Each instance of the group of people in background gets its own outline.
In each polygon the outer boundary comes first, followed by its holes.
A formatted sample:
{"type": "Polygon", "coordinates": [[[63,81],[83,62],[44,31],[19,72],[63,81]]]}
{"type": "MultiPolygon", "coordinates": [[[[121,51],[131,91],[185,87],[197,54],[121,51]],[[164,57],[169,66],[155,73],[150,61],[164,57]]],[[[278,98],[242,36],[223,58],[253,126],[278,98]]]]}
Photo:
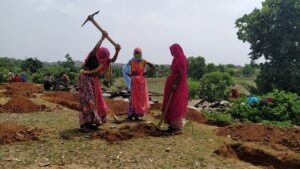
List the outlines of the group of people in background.
{"type": "Polygon", "coordinates": [[[8,81],[9,83],[16,82],[26,82],[27,80],[26,74],[25,73],[21,73],[21,75],[17,74],[16,75],[12,72],[9,72],[7,78],[8,76],[8,81]]]}
{"type": "MultiPolygon", "coordinates": [[[[88,55],[85,60],[83,68],[80,72],[79,83],[80,107],[80,113],[79,118],[81,131],[94,130],[107,121],[107,112],[108,108],[102,95],[99,78],[98,80],[99,75],[108,73],[111,63],[116,62],[121,46],[118,44],[113,44],[115,48],[115,54],[111,59],[109,49],[101,46],[103,41],[108,38],[108,33],[104,31],[100,40],[88,55]]],[[[169,48],[173,59],[171,67],[171,72],[167,79],[164,90],[164,95],[162,112],[165,112],[164,116],[164,120],[169,126],[166,132],[175,133],[173,132],[180,133],[183,127],[183,119],[187,110],[188,92],[187,79],[186,75],[187,71],[187,64],[186,57],[183,50],[179,44],[174,44],[169,48]]],[[[147,86],[145,77],[145,73],[148,65],[152,71],[155,69],[154,65],[143,58],[143,53],[140,47],[133,50],[133,56],[123,68],[123,74],[130,94],[128,114],[128,120],[137,120],[146,115],[150,106],[147,86]]]]}

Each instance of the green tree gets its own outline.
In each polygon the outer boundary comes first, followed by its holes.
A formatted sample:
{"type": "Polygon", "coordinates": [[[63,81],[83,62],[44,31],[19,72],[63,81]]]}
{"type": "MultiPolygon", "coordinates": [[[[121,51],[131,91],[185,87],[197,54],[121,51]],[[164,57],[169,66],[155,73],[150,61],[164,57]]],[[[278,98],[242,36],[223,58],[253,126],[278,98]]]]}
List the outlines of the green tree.
{"type": "Polygon", "coordinates": [[[247,64],[242,68],[242,72],[244,76],[249,77],[253,76],[255,72],[255,70],[251,65],[247,64]]]}
{"type": "Polygon", "coordinates": [[[220,71],[219,70],[218,67],[214,64],[212,63],[208,63],[210,64],[207,64],[206,68],[207,66],[207,73],[216,72],[220,71]]]}
{"type": "Polygon", "coordinates": [[[68,54],[66,54],[65,57],[66,61],[62,62],[59,62],[59,63],[66,71],[71,72],[76,72],[75,62],[74,61],[70,55],[68,54]]]}
{"type": "Polygon", "coordinates": [[[299,44],[300,40],[300,4],[299,0],[265,0],[262,5],[262,9],[254,9],[251,14],[247,14],[237,20],[236,25],[238,29],[237,35],[240,40],[250,43],[251,49],[250,58],[254,61],[262,57],[267,61],[261,65],[261,69],[257,79],[258,87],[262,92],[267,92],[276,88],[288,91],[300,93],[300,58],[299,60],[300,52],[299,44]]]}
{"type": "Polygon", "coordinates": [[[202,79],[201,78],[206,72],[206,68],[205,59],[203,57],[199,56],[200,57],[190,57],[187,59],[188,65],[188,69],[187,73],[188,77],[196,80],[202,79]]]}
{"type": "Polygon", "coordinates": [[[21,66],[23,71],[31,71],[29,72],[34,73],[36,72],[41,68],[43,67],[43,63],[39,60],[36,58],[27,58],[27,59],[23,61],[22,66],[21,66]]]}

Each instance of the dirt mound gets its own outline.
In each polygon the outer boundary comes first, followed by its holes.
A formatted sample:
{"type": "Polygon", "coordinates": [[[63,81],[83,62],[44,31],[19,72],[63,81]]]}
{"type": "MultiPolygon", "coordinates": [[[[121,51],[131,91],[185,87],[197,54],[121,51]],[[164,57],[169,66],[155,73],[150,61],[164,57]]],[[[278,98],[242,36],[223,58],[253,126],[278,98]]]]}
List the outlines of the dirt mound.
{"type": "Polygon", "coordinates": [[[38,136],[42,133],[42,130],[37,128],[31,129],[25,126],[16,124],[17,123],[4,123],[0,124],[0,144],[6,144],[21,141],[38,140],[38,136]]]}
{"type": "Polygon", "coordinates": [[[0,107],[0,112],[18,113],[26,113],[42,111],[46,109],[46,106],[44,105],[38,105],[34,103],[30,100],[23,96],[18,96],[20,95],[16,96],[15,96],[5,104],[1,106],[0,107]]]}
{"type": "Polygon", "coordinates": [[[150,110],[160,110],[161,112],[162,107],[162,103],[155,103],[150,105],[150,110]]]}
{"type": "Polygon", "coordinates": [[[186,119],[189,120],[199,123],[204,123],[204,125],[207,121],[206,117],[200,112],[197,111],[197,110],[190,108],[187,109],[186,119]]]}
{"type": "Polygon", "coordinates": [[[52,92],[46,93],[43,95],[41,97],[46,100],[53,103],[59,104],[63,106],[67,107],[74,110],[80,111],[79,94],[77,93],[66,92],[62,91],[57,91],[59,92],[52,92]]]}
{"type": "MultiPolygon", "coordinates": [[[[80,93],[75,93],[59,91],[60,92],[54,92],[44,93],[46,94],[42,95],[42,98],[46,100],[69,108],[78,111],[80,111],[79,94],[80,93]]],[[[124,115],[126,115],[128,111],[128,103],[124,101],[120,100],[110,100],[106,99],[105,101],[106,101],[108,108],[109,114],[124,115]]]]}
{"type": "Polygon", "coordinates": [[[94,139],[101,139],[105,140],[110,143],[112,143],[120,141],[129,140],[135,138],[141,138],[145,136],[151,136],[155,137],[164,136],[164,134],[160,131],[157,128],[154,124],[140,123],[133,126],[127,125],[124,126],[119,129],[113,130],[103,130],[93,134],[92,137],[94,139]]]}
{"type": "Polygon", "coordinates": [[[3,92],[4,95],[11,97],[18,95],[23,95],[21,96],[32,98],[37,97],[33,94],[36,93],[42,93],[43,91],[43,90],[40,86],[30,83],[14,82],[15,83],[11,83],[6,86],[6,91],[3,92]]]}
{"type": "Polygon", "coordinates": [[[254,164],[254,165],[265,166],[269,168],[280,169],[295,169],[300,168],[300,159],[296,159],[292,156],[287,155],[286,153],[282,153],[279,155],[275,155],[264,151],[260,149],[254,148],[240,144],[230,144],[225,146],[224,146],[215,151],[215,153],[219,155],[224,157],[236,159],[248,162],[254,164]]]}
{"type": "Polygon", "coordinates": [[[240,124],[238,125],[233,125],[221,128],[219,128],[217,133],[218,135],[227,136],[229,135],[235,140],[251,141],[265,143],[263,144],[270,145],[279,144],[289,148],[297,152],[300,152],[300,129],[292,128],[285,128],[274,126],[263,125],[255,124],[240,124]]]}
{"type": "Polygon", "coordinates": [[[106,101],[109,111],[113,111],[111,112],[117,115],[127,115],[128,111],[128,102],[127,102],[120,100],[110,100],[106,99],[105,101],[106,101]]]}

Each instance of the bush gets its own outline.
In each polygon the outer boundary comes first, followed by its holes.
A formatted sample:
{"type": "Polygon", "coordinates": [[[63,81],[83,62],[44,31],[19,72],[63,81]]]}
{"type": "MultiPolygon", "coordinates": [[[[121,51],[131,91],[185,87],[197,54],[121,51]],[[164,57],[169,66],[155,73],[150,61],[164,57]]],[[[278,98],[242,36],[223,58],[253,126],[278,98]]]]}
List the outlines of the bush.
{"type": "Polygon", "coordinates": [[[188,80],[188,89],[189,99],[193,99],[197,98],[198,94],[199,86],[199,81],[188,80]]]}
{"type": "Polygon", "coordinates": [[[247,98],[243,98],[236,101],[233,106],[226,112],[230,114],[235,118],[243,121],[248,120],[255,122],[269,121],[276,122],[289,122],[289,121],[293,124],[300,124],[300,102],[298,99],[298,95],[294,93],[287,92],[283,91],[275,90],[273,92],[263,96],[263,98],[272,97],[273,100],[272,103],[263,104],[259,104],[255,106],[251,106],[247,104],[247,98]]]}
{"type": "Polygon", "coordinates": [[[0,70],[0,82],[4,82],[7,81],[7,77],[9,70],[3,67],[1,67],[0,70]]]}
{"type": "Polygon", "coordinates": [[[227,87],[228,87],[233,83],[232,78],[228,73],[216,72],[211,72],[213,73],[208,73],[204,75],[202,79],[200,81],[199,97],[207,101],[211,102],[216,101],[220,101],[226,99],[227,99],[228,95],[226,92],[227,87]]]}
{"type": "Polygon", "coordinates": [[[214,125],[222,126],[226,126],[229,125],[234,122],[234,120],[230,114],[223,113],[219,112],[207,112],[205,113],[204,114],[207,119],[208,119],[208,123],[210,123],[214,125]]]}

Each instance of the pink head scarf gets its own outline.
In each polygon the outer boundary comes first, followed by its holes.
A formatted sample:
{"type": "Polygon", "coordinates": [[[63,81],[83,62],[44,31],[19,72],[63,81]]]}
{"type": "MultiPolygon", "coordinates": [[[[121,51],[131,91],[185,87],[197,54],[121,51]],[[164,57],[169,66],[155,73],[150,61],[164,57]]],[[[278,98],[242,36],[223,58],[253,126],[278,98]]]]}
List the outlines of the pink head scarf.
{"type": "Polygon", "coordinates": [[[183,78],[186,78],[186,76],[187,62],[186,57],[181,46],[179,44],[175,43],[176,44],[173,44],[170,48],[171,53],[174,58],[174,60],[178,66],[180,70],[182,73],[183,78]]]}
{"type": "Polygon", "coordinates": [[[135,48],[134,50],[134,54],[142,54],[142,52],[141,48],[135,48]]]}
{"type": "MultiPolygon", "coordinates": [[[[95,55],[97,59],[99,65],[102,64],[106,66],[104,67],[108,66],[109,61],[110,53],[108,49],[104,47],[100,47],[96,52],[95,55]]],[[[86,64],[90,56],[91,57],[92,57],[92,53],[94,52],[92,52],[86,57],[85,61],[85,65],[86,64]]]]}

